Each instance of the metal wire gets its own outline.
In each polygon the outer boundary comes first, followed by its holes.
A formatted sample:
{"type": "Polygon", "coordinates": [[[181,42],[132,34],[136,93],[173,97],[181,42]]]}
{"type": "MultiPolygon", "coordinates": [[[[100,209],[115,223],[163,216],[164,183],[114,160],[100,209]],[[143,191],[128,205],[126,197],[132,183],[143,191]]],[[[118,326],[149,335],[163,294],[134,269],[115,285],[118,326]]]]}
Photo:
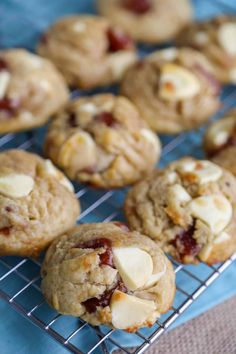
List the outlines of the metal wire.
{"type": "MultiPolygon", "coordinates": [[[[6,301],[17,311],[46,332],[70,351],[74,353],[94,353],[98,351],[107,353],[114,349],[120,350],[125,353],[142,353],[153,343],[157,341],[160,337],[170,326],[208,287],[214,281],[236,260],[236,254],[224,263],[215,266],[201,265],[197,267],[180,265],[173,260],[177,281],[177,291],[174,306],[166,315],[162,316],[150,330],[141,330],[134,334],[130,335],[137,344],[134,348],[127,348],[125,341],[116,336],[118,331],[93,327],[83,321],[63,316],[57,313],[47,305],[41,293],[40,286],[40,261],[25,259],[4,257],[0,259],[0,297],[6,301]],[[86,330],[93,334],[93,341],[85,350],[81,339],[86,330]],[[66,320],[67,328],[74,327],[67,334],[59,325],[61,320],[66,320]],[[33,300],[29,304],[29,298],[33,300]]],[[[76,185],[76,195],[80,199],[83,209],[78,222],[105,222],[122,218],[122,205],[125,194],[125,190],[111,191],[96,191],[81,185],[76,185]]],[[[173,138],[162,138],[163,150],[161,165],[165,164],[184,155],[187,151],[197,155],[200,148],[203,129],[201,128],[193,132],[183,133],[173,138]]],[[[39,132],[15,134],[10,134],[0,137],[0,150],[6,149],[10,147],[21,148],[31,151],[41,152],[39,132]]],[[[233,106],[236,101],[236,88],[230,88],[224,89],[223,106],[215,117],[219,117],[233,106]]],[[[227,4],[222,0],[215,0],[213,5],[219,7],[223,10],[236,10],[236,8],[232,9],[232,5],[227,4]]]]}

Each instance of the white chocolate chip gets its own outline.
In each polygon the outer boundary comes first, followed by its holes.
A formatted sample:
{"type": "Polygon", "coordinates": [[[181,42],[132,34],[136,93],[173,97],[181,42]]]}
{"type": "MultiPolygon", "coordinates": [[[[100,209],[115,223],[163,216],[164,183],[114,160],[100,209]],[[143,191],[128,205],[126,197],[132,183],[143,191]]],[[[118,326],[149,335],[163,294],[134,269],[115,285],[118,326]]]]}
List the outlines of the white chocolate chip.
{"type": "Polygon", "coordinates": [[[215,244],[219,244],[229,240],[230,238],[229,234],[223,231],[222,233],[221,233],[217,236],[215,238],[213,242],[215,244]]]}
{"type": "Polygon", "coordinates": [[[155,303],[152,301],[144,300],[131,295],[126,294],[119,291],[115,291],[112,296],[110,305],[112,317],[112,324],[115,328],[120,329],[136,329],[136,328],[146,324],[146,322],[154,322],[154,318],[157,316],[155,303]]]}
{"type": "Polygon", "coordinates": [[[33,189],[34,187],[34,182],[33,178],[27,175],[23,174],[9,174],[11,175],[0,176],[0,193],[7,197],[18,198],[25,197],[29,195],[33,189]]]}
{"type": "Polygon", "coordinates": [[[206,141],[210,143],[208,144],[213,146],[218,147],[225,144],[232,133],[236,125],[236,118],[233,116],[229,116],[225,118],[217,121],[212,124],[208,130],[206,136],[206,141]]]}
{"type": "Polygon", "coordinates": [[[209,39],[209,37],[207,33],[202,31],[200,31],[196,33],[194,37],[194,41],[199,45],[204,45],[208,43],[209,39]]]}
{"type": "Polygon", "coordinates": [[[160,272],[152,274],[148,280],[145,284],[144,287],[145,289],[149,288],[153,286],[165,275],[166,271],[166,265],[165,263],[163,270],[160,272]]]}
{"type": "Polygon", "coordinates": [[[59,156],[59,162],[61,166],[66,167],[70,167],[72,166],[78,170],[78,171],[87,167],[90,167],[96,164],[97,157],[96,156],[96,147],[95,143],[92,138],[88,133],[83,131],[79,131],[71,136],[62,146],[59,156]]]}
{"type": "Polygon", "coordinates": [[[198,255],[198,256],[203,262],[207,261],[207,260],[209,257],[211,253],[213,248],[211,244],[206,244],[201,250],[198,255]]]}
{"type": "Polygon", "coordinates": [[[113,77],[117,80],[121,78],[123,75],[126,69],[136,62],[136,56],[134,52],[125,50],[127,51],[116,52],[114,56],[113,54],[110,59],[110,66],[113,77]]]}
{"type": "Polygon", "coordinates": [[[185,161],[181,163],[178,167],[178,172],[179,170],[180,174],[190,173],[196,177],[198,182],[200,185],[209,183],[210,182],[214,182],[220,179],[223,173],[222,169],[217,165],[209,161],[205,160],[202,160],[198,161],[185,161]]]}
{"type": "Polygon", "coordinates": [[[184,203],[188,202],[192,199],[191,197],[185,189],[179,184],[174,184],[176,185],[170,186],[168,193],[171,200],[175,200],[179,202],[180,203],[184,203]]]}
{"type": "Polygon", "coordinates": [[[0,72],[0,99],[2,99],[5,95],[6,91],[10,81],[10,74],[9,72],[4,70],[0,72]]]}
{"type": "Polygon", "coordinates": [[[71,182],[65,177],[63,173],[56,168],[51,161],[52,160],[45,160],[44,165],[45,171],[49,174],[53,176],[63,185],[69,190],[72,192],[74,192],[74,188],[71,182]]]}
{"type": "Polygon", "coordinates": [[[232,206],[230,202],[222,195],[207,195],[196,198],[189,203],[187,207],[189,211],[192,216],[199,219],[208,225],[213,234],[218,234],[224,230],[230,222],[232,217],[232,206]]]}
{"type": "Polygon", "coordinates": [[[73,31],[80,33],[86,32],[85,31],[87,27],[85,23],[80,21],[79,21],[75,23],[74,23],[73,27],[73,31]]]}
{"type": "Polygon", "coordinates": [[[113,252],[114,262],[125,285],[128,289],[133,291],[137,289],[142,287],[148,280],[151,276],[153,271],[153,264],[151,256],[146,252],[138,248],[134,247],[126,247],[124,248],[113,248],[113,252]]]}
{"type": "Polygon", "coordinates": [[[99,111],[97,106],[95,104],[91,103],[86,103],[84,104],[79,107],[79,111],[88,113],[93,114],[99,113],[97,112],[99,111]]]}
{"type": "Polygon", "coordinates": [[[184,99],[188,99],[192,98],[197,95],[200,91],[201,86],[199,81],[197,77],[188,70],[178,65],[170,63],[164,64],[161,70],[160,85],[159,93],[161,98],[170,101],[174,101],[184,99]]]}
{"type": "Polygon", "coordinates": [[[170,172],[169,174],[168,172],[167,178],[168,182],[172,184],[173,183],[177,180],[178,176],[176,172],[170,172]]]}
{"type": "Polygon", "coordinates": [[[218,31],[218,39],[220,44],[225,51],[230,55],[235,56],[236,54],[236,24],[234,23],[226,23],[221,25],[218,31]]]}
{"type": "Polygon", "coordinates": [[[155,152],[156,153],[160,152],[161,146],[156,134],[151,131],[152,130],[147,129],[143,128],[145,129],[141,129],[140,133],[143,138],[145,139],[152,145],[155,152]]]}

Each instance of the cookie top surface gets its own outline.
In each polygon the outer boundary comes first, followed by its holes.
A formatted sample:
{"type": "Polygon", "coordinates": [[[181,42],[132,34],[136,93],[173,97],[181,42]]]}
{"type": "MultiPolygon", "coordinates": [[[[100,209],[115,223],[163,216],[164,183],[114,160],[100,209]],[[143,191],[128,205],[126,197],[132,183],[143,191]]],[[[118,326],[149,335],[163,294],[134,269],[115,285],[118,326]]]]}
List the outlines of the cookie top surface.
{"type": "Polygon", "coordinates": [[[179,31],[191,21],[192,17],[192,10],[190,1],[186,0],[177,0],[179,1],[171,0],[112,0],[108,1],[104,0],[98,0],[97,5],[99,12],[111,20],[111,22],[120,26],[134,39],[142,42],[155,43],[159,43],[173,39],[179,31]]]}
{"type": "Polygon", "coordinates": [[[210,161],[195,160],[191,158],[185,158],[171,164],[163,170],[154,172],[152,176],[136,185],[128,194],[125,205],[126,214],[131,228],[139,231],[153,238],[165,251],[169,253],[178,261],[185,263],[195,263],[200,260],[211,264],[216,262],[223,261],[233,254],[236,249],[235,229],[236,225],[235,219],[236,211],[236,181],[234,176],[210,161]]]}
{"type": "Polygon", "coordinates": [[[29,129],[42,125],[65,104],[68,99],[69,94],[64,80],[52,63],[45,59],[21,49],[10,49],[8,50],[0,51],[0,134],[10,132],[29,129]]]}
{"type": "Polygon", "coordinates": [[[96,186],[106,188],[120,187],[126,185],[136,182],[153,169],[155,164],[159,158],[161,149],[159,139],[146,125],[141,118],[136,108],[130,101],[123,97],[110,94],[101,94],[96,96],[77,99],[69,103],[65,109],[55,117],[50,127],[46,138],[45,147],[46,154],[57,165],[63,168],[70,178],[90,183],[96,186]]]}
{"type": "Polygon", "coordinates": [[[164,254],[152,240],[135,232],[131,232],[123,225],[119,223],[102,223],[100,224],[80,225],[54,242],[50,247],[46,255],[42,270],[42,290],[48,302],[61,313],[78,316],[94,325],[106,324],[112,327],[132,332],[141,327],[150,326],[154,323],[159,314],[167,311],[171,306],[175,292],[175,278],[172,265],[164,254]]]}
{"type": "Polygon", "coordinates": [[[38,46],[38,50],[39,54],[48,58],[57,66],[64,76],[68,84],[73,87],[88,88],[110,84],[119,81],[128,67],[136,61],[136,50],[133,42],[123,31],[116,27],[113,27],[107,19],[96,16],[71,16],[61,19],[51,26],[43,36],[38,46]]]}
{"type": "Polygon", "coordinates": [[[178,133],[182,131],[192,129],[201,125],[219,108],[219,96],[220,86],[212,74],[212,67],[204,55],[192,49],[188,48],[176,49],[178,48],[167,48],[153,53],[127,71],[121,85],[121,93],[126,96],[138,106],[142,116],[148,123],[152,129],[162,133],[178,133]]]}
{"type": "Polygon", "coordinates": [[[231,110],[233,111],[228,112],[224,118],[214,122],[210,125],[206,132],[204,139],[204,146],[206,153],[212,161],[218,164],[231,172],[236,176],[236,110],[231,110]]]}
{"type": "Polygon", "coordinates": [[[19,150],[10,150],[0,153],[0,255],[37,256],[53,239],[73,226],[79,214],[79,204],[73,192],[73,186],[69,181],[49,160],[45,160],[36,155],[19,150]]]}
{"type": "Polygon", "coordinates": [[[198,49],[207,56],[214,69],[214,72],[217,78],[224,83],[236,83],[236,46],[235,42],[236,32],[236,16],[220,16],[204,22],[196,23],[192,24],[179,35],[177,41],[178,45],[191,46],[198,49]]]}

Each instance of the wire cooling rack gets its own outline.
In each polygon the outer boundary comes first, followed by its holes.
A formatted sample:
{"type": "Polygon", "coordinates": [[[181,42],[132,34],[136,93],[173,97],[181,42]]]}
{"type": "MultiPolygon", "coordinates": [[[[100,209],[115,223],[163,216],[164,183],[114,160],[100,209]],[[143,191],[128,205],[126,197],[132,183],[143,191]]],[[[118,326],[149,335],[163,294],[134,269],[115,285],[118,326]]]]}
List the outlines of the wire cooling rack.
{"type": "MultiPolygon", "coordinates": [[[[40,288],[40,272],[41,260],[24,259],[15,257],[1,257],[0,262],[0,298],[4,299],[18,312],[45,331],[72,353],[107,353],[113,350],[120,350],[126,353],[142,353],[164,333],[169,327],[208,287],[213,282],[229,267],[236,258],[235,255],[224,263],[212,266],[201,264],[197,266],[184,266],[173,262],[176,274],[177,290],[173,307],[168,313],[162,316],[151,329],[143,329],[134,334],[126,334],[104,327],[93,327],[79,319],[61,315],[48,306],[43,297],[40,288]]],[[[82,185],[76,185],[76,195],[81,200],[82,212],[77,223],[86,223],[116,220],[123,220],[122,207],[125,196],[127,190],[111,190],[107,191],[95,190],[82,185]]],[[[201,146],[202,136],[206,127],[203,127],[197,130],[175,136],[169,136],[161,137],[163,148],[161,166],[181,157],[187,154],[197,157],[203,157],[201,146]]],[[[8,134],[0,137],[0,149],[19,148],[39,153],[43,153],[41,144],[45,131],[45,127],[36,131],[18,134],[8,134]]],[[[236,104],[236,88],[228,86],[223,91],[221,109],[214,118],[219,118],[236,104]]],[[[220,12],[236,12],[236,3],[233,9],[233,2],[227,2],[222,0],[204,1],[199,9],[201,14],[197,17],[202,17],[206,15],[203,5],[208,3],[220,12]]],[[[72,96],[77,96],[79,92],[74,92],[72,96]]]]}

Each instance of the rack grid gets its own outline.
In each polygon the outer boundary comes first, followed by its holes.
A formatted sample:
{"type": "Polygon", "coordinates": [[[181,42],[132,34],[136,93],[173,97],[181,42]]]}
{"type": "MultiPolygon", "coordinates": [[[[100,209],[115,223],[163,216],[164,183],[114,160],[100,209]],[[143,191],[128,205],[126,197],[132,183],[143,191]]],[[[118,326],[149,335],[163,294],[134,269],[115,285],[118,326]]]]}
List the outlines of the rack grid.
{"type": "MultiPolygon", "coordinates": [[[[40,268],[42,259],[37,260],[14,257],[0,257],[0,297],[6,301],[17,311],[46,332],[70,351],[74,353],[108,353],[113,350],[120,350],[125,353],[143,353],[152,343],[157,342],[160,337],[170,326],[236,259],[236,254],[224,263],[212,266],[201,264],[197,266],[184,266],[172,261],[176,272],[177,288],[174,304],[171,310],[160,318],[152,328],[139,330],[136,334],[124,334],[120,337],[120,332],[104,327],[94,327],[79,319],[61,315],[47,305],[40,290],[40,268]],[[85,339],[89,334],[90,342],[88,344],[85,339]],[[132,348],[130,348],[130,339],[132,339],[132,348]]],[[[76,195],[81,200],[82,210],[78,223],[105,222],[124,219],[122,208],[126,190],[113,190],[105,191],[92,189],[83,185],[76,184],[76,195]]],[[[205,127],[190,132],[181,134],[177,136],[162,136],[163,151],[160,165],[162,166],[185,155],[186,151],[196,157],[202,157],[201,142],[205,127]]],[[[8,134],[0,137],[0,149],[19,148],[42,154],[42,138],[45,132],[45,127],[34,131],[18,134],[8,134]]],[[[236,87],[226,86],[222,94],[222,107],[213,119],[219,118],[236,104],[236,87]]],[[[236,5],[222,0],[216,0],[210,4],[226,13],[236,13],[236,5]]],[[[77,96],[79,92],[74,92],[72,96],[77,96]]]]}

